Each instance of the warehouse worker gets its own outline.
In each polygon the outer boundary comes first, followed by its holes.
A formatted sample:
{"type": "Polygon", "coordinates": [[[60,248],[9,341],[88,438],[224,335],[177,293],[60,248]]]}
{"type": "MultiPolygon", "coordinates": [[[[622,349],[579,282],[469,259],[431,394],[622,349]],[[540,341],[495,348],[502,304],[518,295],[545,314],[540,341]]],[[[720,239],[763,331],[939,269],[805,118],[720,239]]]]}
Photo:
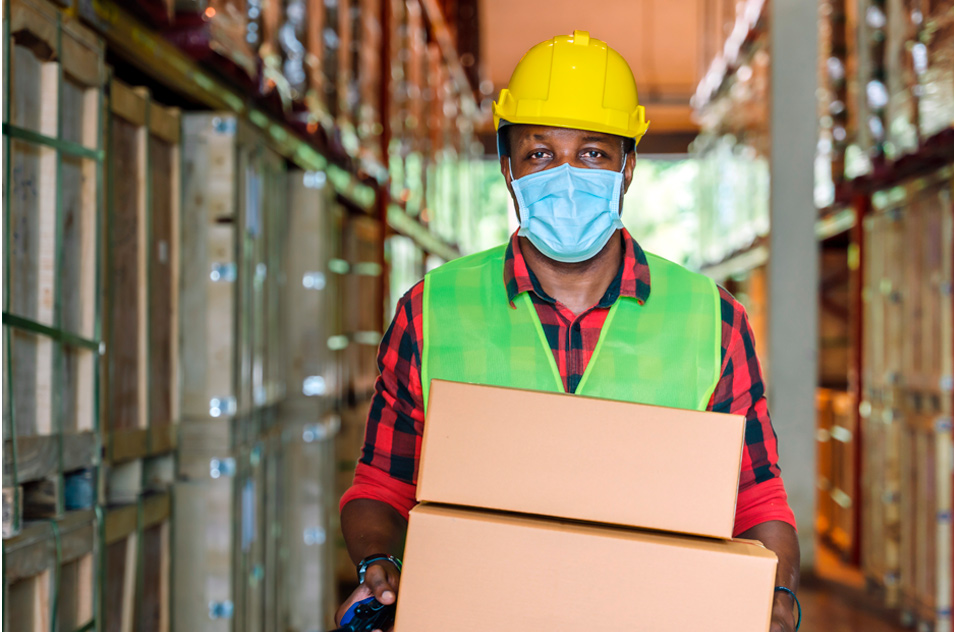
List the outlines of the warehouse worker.
{"type": "MultiPolygon", "coordinates": [[[[746,415],[746,427],[734,535],[760,540],[779,557],[771,631],[794,631],[793,591],[797,591],[799,558],[795,524],[777,464],[777,448],[752,335],[743,306],[712,281],[644,251],[621,223],[622,196],[630,186],[636,159],[635,148],[647,127],[631,70],[617,51],[577,30],[573,36],[559,36],[535,46],[522,58],[494,107],[502,174],[516,205],[521,227],[504,246],[456,260],[431,272],[402,298],[379,351],[380,373],[367,422],[365,442],[352,486],[341,499],[341,522],[348,549],[364,581],[340,610],[371,594],[386,605],[398,599],[401,557],[409,510],[415,505],[415,489],[429,382],[432,378],[555,391],[555,364],[566,392],[634,402],[746,415]],[[482,350],[487,363],[459,361],[470,350],[482,350]],[[513,346],[515,327],[527,331],[523,346],[513,346]],[[501,365],[510,366],[508,384],[501,384],[501,365]]],[[[674,452],[674,468],[694,468],[694,455],[674,452]]],[[[448,569],[448,581],[466,581],[467,569],[448,569]]],[[[626,503],[626,483],[617,491],[626,503]]]]}

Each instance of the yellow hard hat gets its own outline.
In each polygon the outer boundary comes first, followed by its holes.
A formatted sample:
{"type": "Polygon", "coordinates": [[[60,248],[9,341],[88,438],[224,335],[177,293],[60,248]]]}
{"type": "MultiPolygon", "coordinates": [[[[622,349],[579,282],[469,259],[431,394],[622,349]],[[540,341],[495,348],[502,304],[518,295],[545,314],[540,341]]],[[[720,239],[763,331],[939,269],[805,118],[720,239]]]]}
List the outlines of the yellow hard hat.
{"type": "Polygon", "coordinates": [[[591,38],[588,32],[575,30],[572,36],[558,36],[535,45],[520,60],[511,77],[507,88],[503,89],[493,107],[495,129],[500,130],[503,124],[533,124],[602,132],[634,139],[636,145],[648,127],[643,106],[639,105],[634,77],[625,59],[603,41],[591,38]]]}

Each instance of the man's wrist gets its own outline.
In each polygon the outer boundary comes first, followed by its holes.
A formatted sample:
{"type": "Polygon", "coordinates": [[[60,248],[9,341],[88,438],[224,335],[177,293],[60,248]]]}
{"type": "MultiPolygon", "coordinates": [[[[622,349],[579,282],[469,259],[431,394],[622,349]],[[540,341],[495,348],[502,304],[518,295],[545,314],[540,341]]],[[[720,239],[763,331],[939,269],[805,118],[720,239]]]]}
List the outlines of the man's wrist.
{"type": "Polygon", "coordinates": [[[775,617],[783,618],[796,626],[800,618],[797,609],[797,602],[794,594],[788,590],[783,590],[779,589],[775,589],[772,611],[775,617]]]}
{"type": "Polygon", "coordinates": [[[368,567],[374,564],[383,562],[392,564],[400,573],[402,569],[402,561],[397,557],[387,554],[373,554],[367,556],[360,561],[357,566],[357,570],[358,580],[360,584],[364,583],[365,577],[368,567]]]}

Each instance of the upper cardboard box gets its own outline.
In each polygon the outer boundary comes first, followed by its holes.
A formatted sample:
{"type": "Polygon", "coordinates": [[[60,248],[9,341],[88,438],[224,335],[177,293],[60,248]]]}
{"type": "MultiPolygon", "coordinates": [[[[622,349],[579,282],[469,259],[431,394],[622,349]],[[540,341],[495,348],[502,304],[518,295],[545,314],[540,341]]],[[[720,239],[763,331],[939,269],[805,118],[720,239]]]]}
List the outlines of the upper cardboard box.
{"type": "Polygon", "coordinates": [[[417,491],[418,500],[581,520],[722,538],[732,537],[745,419],[741,416],[663,408],[582,397],[433,380],[425,425],[417,491]]]}
{"type": "Polygon", "coordinates": [[[395,632],[573,632],[597,630],[656,632],[768,632],[777,562],[775,554],[754,542],[719,540],[554,520],[425,504],[415,507],[410,514],[395,632]]]}

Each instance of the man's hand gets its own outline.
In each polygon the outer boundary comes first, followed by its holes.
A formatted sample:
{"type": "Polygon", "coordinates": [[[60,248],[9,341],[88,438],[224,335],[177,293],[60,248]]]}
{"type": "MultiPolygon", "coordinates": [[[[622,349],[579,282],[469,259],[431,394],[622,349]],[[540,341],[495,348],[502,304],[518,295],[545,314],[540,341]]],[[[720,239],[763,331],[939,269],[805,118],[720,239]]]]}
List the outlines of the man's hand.
{"type": "MultiPolygon", "coordinates": [[[[340,625],[341,620],[345,613],[351,605],[366,598],[374,596],[381,604],[390,605],[396,603],[400,578],[400,572],[391,562],[384,561],[372,563],[367,569],[364,583],[358,586],[336,612],[335,617],[336,625],[340,625]]],[[[391,628],[387,630],[381,630],[376,632],[390,632],[391,628]]]]}
{"type": "MultiPolygon", "coordinates": [[[[341,513],[342,530],[346,541],[351,559],[356,563],[372,555],[393,555],[401,559],[407,523],[396,510],[384,502],[368,499],[356,499],[347,503],[341,513]]],[[[400,576],[400,570],[388,560],[383,559],[371,563],[366,570],[364,582],[349,597],[336,613],[335,619],[337,623],[352,604],[363,599],[373,596],[382,604],[389,605],[396,603],[400,576]]]]}

